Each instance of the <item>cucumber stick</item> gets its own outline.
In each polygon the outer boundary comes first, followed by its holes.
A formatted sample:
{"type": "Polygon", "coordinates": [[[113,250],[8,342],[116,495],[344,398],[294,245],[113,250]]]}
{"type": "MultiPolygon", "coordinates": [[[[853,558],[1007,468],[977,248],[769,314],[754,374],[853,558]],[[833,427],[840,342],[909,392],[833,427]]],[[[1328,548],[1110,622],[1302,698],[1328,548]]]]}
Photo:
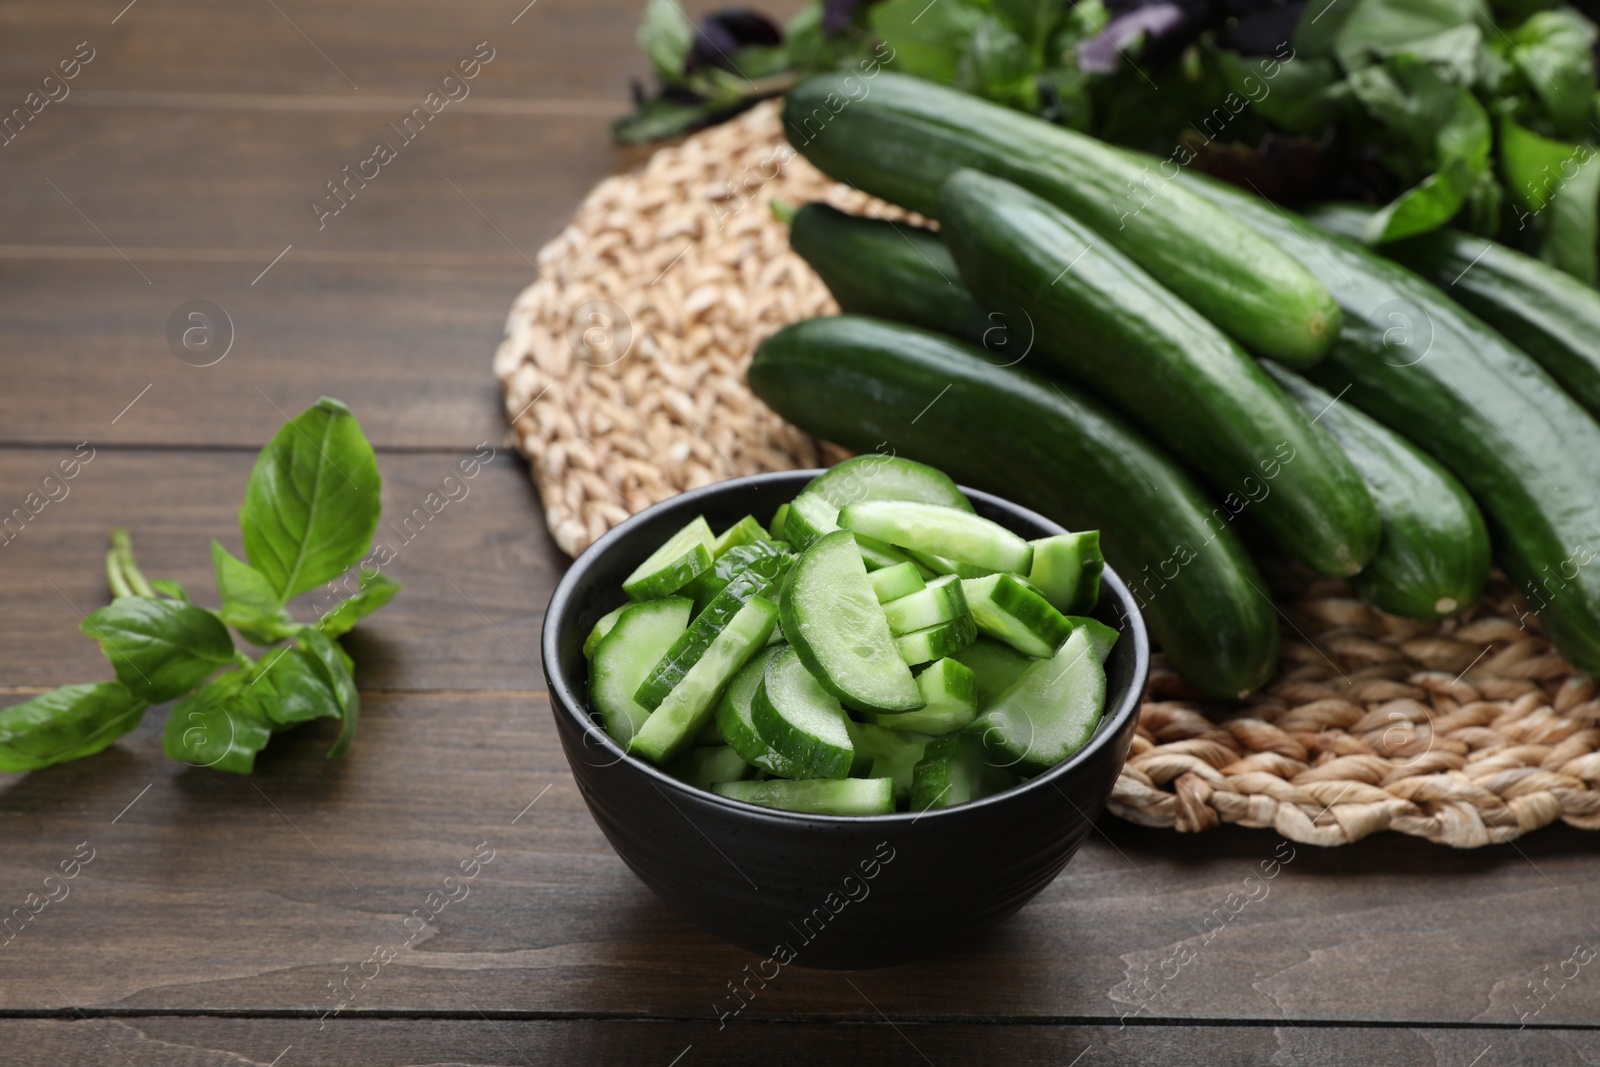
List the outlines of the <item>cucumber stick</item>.
{"type": "Polygon", "coordinates": [[[1099,530],[1092,530],[1055,536],[1033,541],[1035,551],[1028,577],[1029,583],[1039,590],[1050,603],[1065,614],[1082,614],[1093,610],[1099,599],[1100,580],[1104,561],[1099,542],[1099,530]]]}
{"type": "Polygon", "coordinates": [[[1356,573],[1377,550],[1382,525],[1367,488],[1347,458],[1246,352],[1094,231],[1041,198],[1009,182],[966,169],[947,180],[938,197],[944,237],[968,284],[988,303],[1022,305],[1032,317],[1038,353],[1121,408],[1230,497],[1249,513],[1290,555],[1320,574],[1339,578],[1356,573]]]}
{"type": "MultiPolygon", "coordinates": [[[[869,572],[869,581],[880,603],[884,603],[907,596],[925,588],[926,584],[915,564],[909,561],[869,572]]],[[[596,625],[597,629],[607,621],[608,616],[603,618],[596,625]]]]}
{"type": "Polygon", "coordinates": [[[894,811],[895,781],[890,778],[835,780],[782,780],[729,782],[712,785],[715,795],[760,806],[812,814],[851,816],[889,814],[894,811]]]}
{"type": "Polygon", "coordinates": [[[1325,352],[1339,331],[1340,308],[1315,276],[1275,246],[1178,184],[1165,179],[1157,167],[1079,133],[928,81],[886,72],[873,77],[868,94],[854,75],[841,72],[815,75],[788,92],[783,111],[787,137],[819,170],[864,191],[928,215],[939,216],[938,186],[962,166],[987,171],[1027,188],[1073,214],[1222,329],[1256,352],[1296,365],[1311,364],[1325,352]]]}
{"type": "Polygon", "coordinates": [[[1182,468],[1101,402],[1073,386],[1043,378],[1021,367],[997,368],[982,354],[952,339],[900,325],[852,315],[802,321],[777,332],[758,347],[747,374],[754,392],[785,419],[824,439],[865,450],[887,441],[899,454],[932,463],[961,482],[1013,499],[1071,528],[1100,527],[1104,555],[1129,584],[1155,637],[1180,673],[1205,695],[1235,699],[1265,684],[1277,664],[1278,620],[1264,580],[1245,552],[1237,532],[1182,468]]]}
{"type": "Polygon", "coordinates": [[[839,523],[843,528],[878,539],[911,551],[931,554],[995,571],[1026,573],[1032,559],[1032,548],[1027,541],[996,523],[971,513],[935,504],[894,501],[871,500],[845,506],[839,513],[839,523]]]}
{"type": "Polygon", "coordinates": [[[1454,614],[1477,602],[1487,583],[1490,561],[1488,533],[1480,511],[1456,478],[1423,452],[1349,404],[1339,401],[1291,372],[1268,363],[1267,368],[1307,409],[1319,415],[1319,424],[1334,437],[1364,477],[1382,516],[1385,531],[1377,555],[1352,582],[1357,592],[1387,612],[1414,618],[1432,618],[1454,614]]]}
{"type": "Polygon", "coordinates": [[[715,539],[703,515],[698,517],[659,547],[623,581],[623,590],[630,599],[640,601],[666,596],[675,592],[709,569],[712,563],[711,548],[715,539]]]}
{"type": "Polygon", "coordinates": [[[1052,656],[1074,629],[1073,623],[1036,591],[1009,574],[997,574],[983,578],[962,580],[963,590],[978,632],[1009,645],[1029,657],[1044,658],[1052,656]]]}
{"type": "Polygon", "coordinates": [[[1600,538],[1600,426],[1532,359],[1418,276],[1359,245],[1288,217],[1272,206],[1216,183],[1190,176],[1187,184],[1276,242],[1335,288],[1346,314],[1345,336],[1311,377],[1324,388],[1350,402],[1428,452],[1462,481],[1484,512],[1499,557],[1564,655],[1580,671],[1600,673],[1600,567],[1594,566],[1600,538]]]}
{"type": "Polygon", "coordinates": [[[590,667],[591,698],[607,732],[617,743],[625,746],[649,717],[651,710],[637,703],[634,694],[659,660],[684,633],[690,619],[693,604],[685,598],[665,598],[626,606],[604,636],[596,644],[590,667]]]}
{"type": "Polygon", "coordinates": [[[949,621],[895,637],[896,646],[905,663],[914,666],[954,655],[972,643],[978,633],[972,614],[965,614],[949,621]]]}
{"type": "Polygon", "coordinates": [[[919,591],[883,604],[883,612],[893,634],[897,636],[950,621],[969,612],[961,580],[952,574],[933,580],[919,591]]]}
{"type": "Polygon", "coordinates": [[[826,691],[792,648],[780,650],[768,663],[752,702],[753,720],[759,736],[801,778],[847,778],[856,757],[850,721],[837,699],[826,691]]]}

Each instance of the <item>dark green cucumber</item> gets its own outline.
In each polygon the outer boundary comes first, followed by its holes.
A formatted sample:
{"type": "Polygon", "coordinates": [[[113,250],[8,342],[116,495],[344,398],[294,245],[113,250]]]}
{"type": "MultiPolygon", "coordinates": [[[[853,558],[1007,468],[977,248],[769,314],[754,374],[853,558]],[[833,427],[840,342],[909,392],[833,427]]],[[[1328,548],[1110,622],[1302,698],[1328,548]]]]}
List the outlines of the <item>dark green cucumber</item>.
{"type": "Polygon", "coordinates": [[[1154,160],[1134,160],[1103,142],[952,89],[893,73],[880,73],[867,83],[843,72],[814,75],[790,91],[784,105],[787,138],[820,170],[867,192],[928,215],[938,215],[936,193],[941,182],[960,167],[979,169],[1014,181],[1069,211],[1223,329],[1255,351],[1299,366],[1318,360],[1338,333],[1341,312],[1325,286],[1292,258],[1173,181],[1154,160]]]}
{"type": "Polygon", "coordinates": [[[1451,301],[1424,279],[1354,242],[1324,232],[1260,200],[1211,181],[1189,177],[1188,184],[1276,242],[1335,288],[1345,312],[1345,336],[1311,377],[1424,449],[1461,479],[1484,512],[1500,560],[1529,597],[1529,605],[1570,662],[1583,672],[1600,673],[1600,567],[1594,566],[1600,547],[1600,426],[1535,362],[1486,324],[1451,301]]]}
{"type": "MultiPolygon", "coordinates": [[[[1450,297],[1510,339],[1539,363],[1589,412],[1600,417],[1600,292],[1544,262],[1484,238],[1450,229],[1443,229],[1382,246],[1380,252],[1432,281],[1450,297]]],[[[1357,240],[1373,210],[1359,205],[1321,205],[1307,216],[1323,229],[1357,240]]]]}
{"type": "Polygon", "coordinates": [[[821,202],[803,206],[791,221],[790,245],[817,272],[844,311],[933,328],[976,344],[1005,336],[1005,329],[990,319],[960,279],[955,263],[936,233],[923,227],[848,214],[821,202]]]}
{"type": "Polygon", "coordinates": [[[1069,528],[1100,527],[1105,556],[1129,585],[1157,639],[1183,677],[1207,695],[1234,698],[1263,686],[1276,666],[1278,622],[1263,579],[1246,554],[1236,532],[1210,504],[1188,474],[1106,406],[1077,388],[1016,368],[1000,368],[967,345],[933,333],[855,315],[804,321],[777,332],[757,349],[747,376],[755,393],[787,420],[827,440],[866,451],[887,440],[900,454],[935,465],[964,484],[986,489],[1039,511],[1069,528]]]}
{"type": "Polygon", "coordinates": [[[1266,368],[1311,412],[1342,447],[1366,481],[1382,516],[1384,533],[1378,552],[1352,583],[1360,594],[1387,612],[1414,618],[1432,618],[1454,614],[1477,602],[1487,583],[1490,560],[1488,534],[1480,510],[1456,478],[1415,446],[1345,402],[1340,402],[1294,373],[1269,363],[1266,368]]]}
{"type": "Polygon", "coordinates": [[[1368,489],[1348,459],[1245,351],[1094,232],[1045,200],[1005,180],[963,169],[944,183],[939,198],[942,232],[965,279],[985,302],[1019,304],[1032,316],[1037,354],[1116,404],[1242,507],[1291,555],[1318,573],[1339,578],[1356,573],[1377,549],[1382,526],[1368,489]]]}

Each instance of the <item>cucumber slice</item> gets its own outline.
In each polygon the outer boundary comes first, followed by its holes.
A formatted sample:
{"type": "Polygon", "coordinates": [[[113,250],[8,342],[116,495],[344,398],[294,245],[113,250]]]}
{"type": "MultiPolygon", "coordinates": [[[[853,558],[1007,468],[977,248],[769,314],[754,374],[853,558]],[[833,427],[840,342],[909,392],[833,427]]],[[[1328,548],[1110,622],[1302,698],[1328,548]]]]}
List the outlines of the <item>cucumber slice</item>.
{"type": "MultiPolygon", "coordinates": [[[[872,760],[872,778],[890,778],[894,784],[894,796],[897,804],[906,803],[910,798],[914,768],[923,757],[925,747],[934,738],[925,734],[888,729],[870,724],[858,724],[855,728],[855,737],[858,750],[869,755],[872,760]]],[[[918,715],[922,712],[911,712],[907,715],[918,715]]]]}
{"type": "Polygon", "coordinates": [[[773,518],[769,525],[772,536],[776,539],[787,541],[786,526],[786,519],[790,509],[790,504],[784,503],[775,510],[773,518]]]}
{"type": "Polygon", "coordinates": [[[672,760],[664,769],[674,777],[702,789],[709,789],[715,784],[742,780],[751,768],[735,750],[728,746],[696,747],[688,749],[672,760]]]}
{"type": "Polygon", "coordinates": [[[753,567],[771,567],[769,560],[776,560],[781,574],[793,560],[793,554],[785,547],[769,541],[760,541],[730,548],[719,558],[715,558],[711,568],[697,577],[680,590],[678,595],[690,597],[694,601],[697,614],[703,611],[712,601],[737,575],[753,567]]]}
{"type": "Polygon", "coordinates": [[[1055,536],[1033,541],[1034,555],[1028,578],[1052,606],[1067,615],[1080,615],[1093,609],[1099,598],[1100,581],[1104,564],[1098,529],[1055,536]]]}
{"type": "Polygon", "coordinates": [[[601,617],[595,624],[590,633],[586,638],[582,648],[583,655],[588,659],[592,659],[594,652],[600,641],[611,629],[615,624],[617,620],[628,605],[624,605],[601,617]]]}
{"type": "Polygon", "coordinates": [[[1120,635],[1116,629],[1095,619],[1081,616],[1067,616],[1068,620],[1075,628],[1087,631],[1090,642],[1100,663],[1104,664],[1120,635]]]}
{"type": "Polygon", "coordinates": [[[1038,658],[1047,658],[1053,655],[1073,630],[1073,625],[1039,593],[1022,581],[1009,574],[996,574],[985,578],[964,580],[962,584],[971,613],[979,631],[1009,645],[1026,655],[1038,658]]]}
{"type": "Polygon", "coordinates": [[[778,652],[770,661],[752,702],[752,717],[759,737],[803,778],[847,778],[855,758],[849,719],[837,699],[823,688],[792,647],[778,652]]]}
{"type": "Polygon", "coordinates": [[[971,614],[966,614],[948,622],[899,636],[895,640],[899,653],[906,664],[913,666],[954,655],[964,649],[976,639],[977,629],[971,614]]]}
{"type": "Polygon", "coordinates": [[[811,481],[802,491],[821,495],[837,508],[865,500],[888,500],[915,501],[943,505],[971,512],[972,506],[953,480],[934,467],[892,456],[864,455],[845,460],[811,481]]]}
{"type": "Polygon", "coordinates": [[[1012,685],[1035,661],[1005,644],[980,636],[967,648],[955,654],[953,658],[970,668],[975,677],[977,703],[979,710],[986,710],[998,696],[1012,685]]]}
{"type": "Polygon", "coordinates": [[[948,559],[926,552],[908,552],[909,556],[916,562],[936,574],[946,574],[955,575],[963,579],[983,577],[996,572],[991,569],[948,559]]]}
{"type": "Polygon", "coordinates": [[[800,778],[806,776],[803,768],[775,752],[760,736],[753,719],[753,700],[763,681],[767,667],[782,650],[774,646],[757,653],[730,681],[717,708],[714,721],[728,744],[748,763],[757,768],[785,778],[800,778]]]}
{"type": "Polygon", "coordinates": [[[710,550],[714,561],[719,559],[732,548],[743,545],[772,541],[768,531],[751,515],[747,515],[716,538],[712,544],[710,550]]]}
{"type": "Polygon", "coordinates": [[[893,634],[898,636],[950,621],[969,612],[961,580],[953,575],[946,575],[927,584],[922,590],[883,604],[883,612],[893,634]]]}
{"type": "Polygon", "coordinates": [[[914,562],[907,561],[869,572],[868,577],[879,602],[884,603],[904,597],[925,588],[925,583],[914,562]]]}
{"type": "Polygon", "coordinates": [[[711,791],[719,796],[761,806],[805,813],[845,816],[887,814],[894,812],[894,780],[887,778],[868,779],[740,781],[714,784],[711,791]]]}
{"type": "Polygon", "coordinates": [[[869,572],[903,563],[913,561],[910,554],[885,542],[864,535],[856,534],[857,547],[869,572]]]}
{"type": "Polygon", "coordinates": [[[712,646],[719,634],[753,597],[763,596],[776,601],[775,588],[785,569],[787,557],[774,554],[759,554],[757,558],[730,579],[654,667],[635,693],[634,698],[641,706],[654,710],[712,646]]]}
{"type": "Polygon", "coordinates": [[[718,697],[729,680],[765,643],[777,622],[778,610],[772,602],[760,596],[754,596],[744,605],[662,703],[652,712],[628,745],[628,752],[661,764],[688,746],[710,720],[718,697]]]}
{"type": "Polygon", "coordinates": [[[872,715],[868,717],[875,726],[897,731],[909,731],[932,736],[941,736],[956,732],[971,724],[977,715],[976,677],[974,671],[954,658],[945,657],[931,664],[916,677],[927,706],[919,710],[888,715],[872,715]]]}
{"type": "Polygon", "coordinates": [[[862,711],[890,712],[912,710],[923,705],[915,681],[899,653],[874,593],[852,535],[844,530],[824,537],[801,555],[790,571],[781,599],[783,630],[795,651],[826,690],[849,706],[862,711]]]}
{"type": "Polygon", "coordinates": [[[951,560],[999,571],[1027,574],[1034,549],[1027,541],[996,523],[971,513],[942,505],[899,501],[867,501],[848,505],[840,510],[838,525],[912,551],[930,553],[951,560]]]}
{"type": "Polygon", "coordinates": [[[1004,768],[995,766],[986,759],[981,746],[969,734],[959,734],[933,740],[926,746],[924,757],[914,768],[910,805],[911,809],[919,811],[957,806],[1002,791],[1017,783],[1017,777],[1004,768]]]}
{"type": "Polygon", "coordinates": [[[785,537],[797,550],[804,550],[828,534],[839,529],[838,508],[820,496],[803,493],[792,501],[784,523],[785,537]]]}
{"type": "Polygon", "coordinates": [[[712,561],[710,549],[714,539],[710,528],[703,516],[699,516],[653,552],[623,583],[623,590],[630,600],[642,601],[670,595],[710,568],[712,561]]]}
{"type": "Polygon", "coordinates": [[[607,634],[597,643],[590,667],[590,696],[608,734],[625,747],[650,715],[650,710],[638,704],[633,697],[640,683],[650,672],[654,665],[684,632],[689,622],[692,605],[687,599],[674,597],[627,605],[607,634]]]}
{"type": "Polygon", "coordinates": [[[1075,631],[1051,659],[1035,661],[966,731],[980,740],[990,762],[1028,774],[1041,772],[1071,756],[1090,740],[1103,712],[1107,683],[1090,631],[1086,627],[1075,631]]]}

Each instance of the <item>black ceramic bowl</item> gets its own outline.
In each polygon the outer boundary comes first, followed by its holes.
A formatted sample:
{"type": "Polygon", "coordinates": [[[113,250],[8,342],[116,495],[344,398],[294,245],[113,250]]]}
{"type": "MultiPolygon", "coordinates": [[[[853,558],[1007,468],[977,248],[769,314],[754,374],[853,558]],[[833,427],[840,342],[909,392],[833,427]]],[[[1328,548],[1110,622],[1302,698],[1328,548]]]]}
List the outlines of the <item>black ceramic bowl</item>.
{"type": "MultiPolygon", "coordinates": [[[[587,705],[587,669],[580,645],[598,618],[623,602],[620,583],[656,547],[701,512],[718,530],[751,513],[764,520],[819,472],[795,471],[744,477],[684,493],[636,515],[603,537],[576,561],[558,585],[546,614],[541,650],[556,722],[575,779],[596,821],[622,859],[647,885],[707,930],[784,965],[853,968],[893,964],[969,937],[1013,915],[1062,871],[1101,811],[1127,755],[1148,668],[1148,640],[1140,614],[1124,583],[1108,568],[1096,617],[1123,632],[1106,665],[1109,683],[1106,715],[1091,742],[1074,757],[1014,789],[965,805],[927,812],[865,817],[820,816],[771,810],[721,798],[678,781],[645,762],[626,755],[591,718],[587,705]]],[[[965,490],[977,512],[1032,540],[1064,531],[1037,514],[980,491],[965,490]]]]}

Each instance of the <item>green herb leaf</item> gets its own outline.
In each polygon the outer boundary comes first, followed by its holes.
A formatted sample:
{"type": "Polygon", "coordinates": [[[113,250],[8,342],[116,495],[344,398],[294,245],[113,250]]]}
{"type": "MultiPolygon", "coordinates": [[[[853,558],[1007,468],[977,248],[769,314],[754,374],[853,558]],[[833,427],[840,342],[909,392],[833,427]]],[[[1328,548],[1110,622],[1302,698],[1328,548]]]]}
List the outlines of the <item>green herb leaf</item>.
{"type": "Polygon", "coordinates": [[[1596,26],[1576,10],[1563,8],[1535,14],[1509,33],[1512,46],[1508,58],[1520,70],[1533,94],[1539,99],[1557,131],[1574,138],[1584,136],[1593,107],[1596,82],[1593,49],[1597,33],[1596,26]]]}
{"type": "Polygon", "coordinates": [[[188,602],[190,598],[185,589],[181,584],[173,580],[163,579],[152,579],[150,584],[154,591],[172,599],[188,602]]]}
{"type": "Polygon", "coordinates": [[[220,614],[224,623],[233,627],[249,640],[258,645],[270,645],[290,635],[299,626],[281,606],[277,592],[264,575],[228,552],[220,543],[212,541],[212,552],[216,583],[221,602],[220,614]]]}
{"type": "Polygon", "coordinates": [[[1586,144],[1570,144],[1543,137],[1507,119],[1501,123],[1501,170],[1515,208],[1517,233],[1535,232],[1539,259],[1593,285],[1596,279],[1596,203],[1600,196],[1600,162],[1596,161],[1596,149],[1586,144]]]}
{"type": "Polygon", "coordinates": [[[694,26],[674,0],[648,0],[637,33],[638,43],[658,75],[668,84],[676,84],[684,79],[686,61],[696,33],[694,26]]]}
{"type": "Polygon", "coordinates": [[[930,4],[925,0],[887,0],[868,8],[871,30],[894,51],[893,68],[899,71],[945,84],[953,84],[960,61],[987,14],[984,6],[969,0],[943,0],[930,4]]]}
{"type": "Polygon", "coordinates": [[[124,685],[114,682],[63,686],[18,705],[0,709],[0,772],[24,772],[83,757],[101,751],[138,725],[148,702],[134,696],[124,685]]]}
{"type": "Polygon", "coordinates": [[[233,670],[221,675],[175,706],[170,715],[164,731],[164,750],[169,757],[195,766],[242,774],[251,773],[255,756],[271,738],[270,720],[262,700],[263,690],[251,685],[253,671],[233,670]]]}
{"type": "Polygon", "coordinates": [[[287,646],[268,652],[255,667],[252,687],[258,689],[264,711],[274,725],[281,728],[323,717],[340,717],[341,711],[340,700],[328,680],[327,673],[318,659],[299,647],[287,646]]]}
{"type": "Polygon", "coordinates": [[[219,668],[235,662],[235,649],[226,628],[216,615],[187,602],[146,597],[119,597],[110,604],[90,614],[80,628],[100,644],[119,680],[133,695],[151,703],[161,703],[191,691],[219,668]]]}
{"type": "Polygon", "coordinates": [[[358,592],[342,602],[323,616],[317,628],[330,637],[339,637],[353,629],[359,620],[368,616],[385,606],[401,588],[400,584],[375,571],[363,571],[360,576],[358,592]]]}
{"type": "Polygon", "coordinates": [[[337,703],[342,722],[339,738],[328,754],[329,758],[345,755],[354,739],[359,716],[359,695],[353,676],[353,663],[338,643],[321,631],[307,628],[296,635],[299,646],[313,657],[323,670],[323,676],[337,703]]]}
{"type": "MultiPolygon", "coordinates": [[[[1356,0],[1334,37],[1332,49],[1345,71],[1354,71],[1405,51],[1403,46],[1470,24],[1487,24],[1487,15],[1475,0],[1356,0]]],[[[1308,28],[1303,19],[1296,38],[1308,28]]],[[[1306,12],[1321,6],[1312,0],[1306,12]]]]}
{"type": "Polygon", "coordinates": [[[1038,93],[1035,76],[1038,72],[1028,47],[1020,36],[997,19],[990,17],[979,24],[958,64],[954,84],[957,88],[1002,104],[1031,112],[1038,108],[1038,93]]]}
{"type": "Polygon", "coordinates": [[[282,605],[295,596],[344,573],[368,551],[380,512],[380,478],[373,450],[346,405],[326,397],[284,426],[260,454],[251,475],[241,513],[243,539],[249,563],[267,579],[282,605]]]}

